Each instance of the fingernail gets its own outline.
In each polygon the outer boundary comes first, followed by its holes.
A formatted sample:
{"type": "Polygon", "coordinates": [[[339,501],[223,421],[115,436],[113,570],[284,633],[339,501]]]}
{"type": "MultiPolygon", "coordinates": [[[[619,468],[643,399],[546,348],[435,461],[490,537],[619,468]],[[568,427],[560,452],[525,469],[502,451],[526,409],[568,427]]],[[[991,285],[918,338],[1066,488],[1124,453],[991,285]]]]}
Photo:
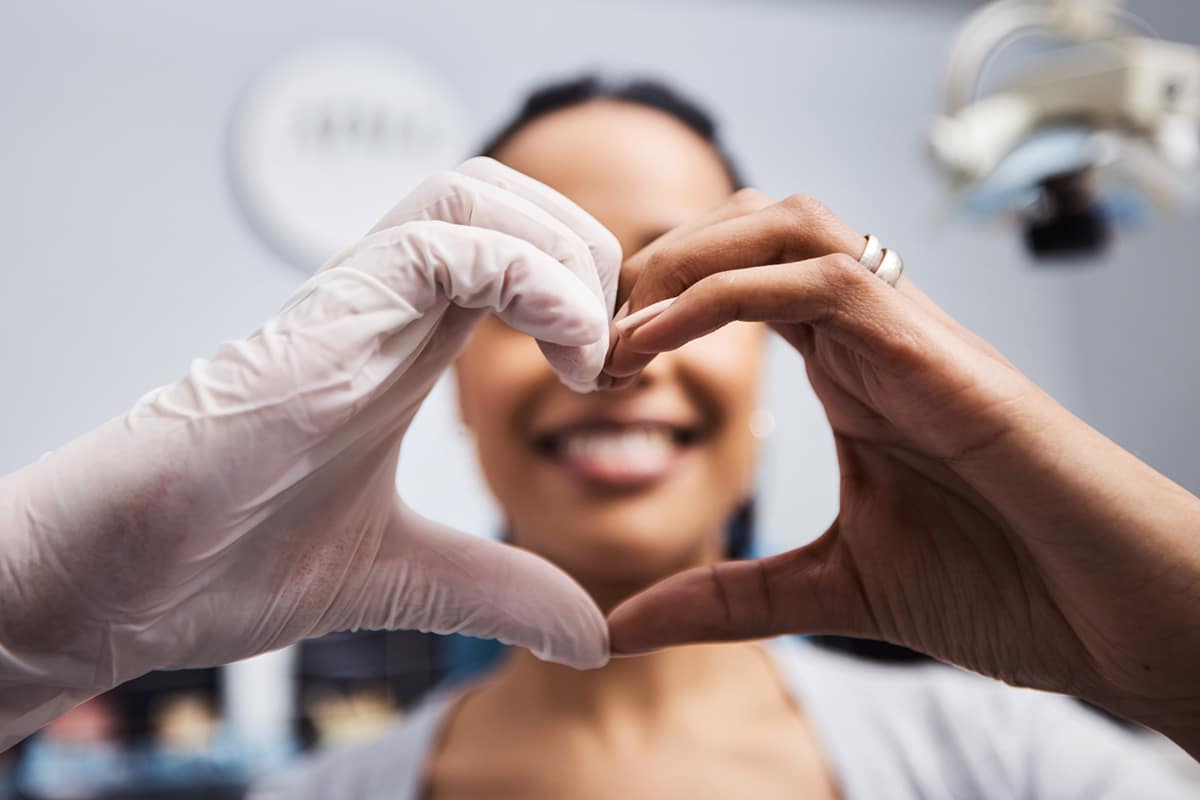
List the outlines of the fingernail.
{"type": "Polygon", "coordinates": [[[621,336],[628,336],[634,330],[658,316],[674,303],[677,297],[674,297],[659,301],[620,319],[614,318],[614,327],[621,336]]]}
{"type": "Polygon", "coordinates": [[[630,301],[627,299],[625,303],[617,310],[613,317],[612,321],[614,324],[621,321],[628,315],[630,306],[630,301]]]}
{"type": "Polygon", "coordinates": [[[615,649],[610,649],[610,658],[631,658],[653,654],[659,652],[665,648],[651,647],[642,650],[634,649],[621,650],[615,649]]]}

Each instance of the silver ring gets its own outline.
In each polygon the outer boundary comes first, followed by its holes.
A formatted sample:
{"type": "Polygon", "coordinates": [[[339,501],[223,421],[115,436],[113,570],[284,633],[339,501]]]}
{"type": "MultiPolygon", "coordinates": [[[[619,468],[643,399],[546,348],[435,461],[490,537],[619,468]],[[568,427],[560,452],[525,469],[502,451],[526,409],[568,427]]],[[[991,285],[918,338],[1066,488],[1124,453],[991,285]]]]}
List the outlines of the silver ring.
{"type": "Polygon", "coordinates": [[[883,256],[883,252],[880,241],[874,234],[867,234],[866,239],[865,247],[862,255],[858,258],[860,264],[869,271],[875,272],[879,266],[883,256]]]}
{"type": "Polygon", "coordinates": [[[896,251],[884,247],[878,267],[874,270],[874,274],[894,288],[904,269],[903,260],[896,251]]]}

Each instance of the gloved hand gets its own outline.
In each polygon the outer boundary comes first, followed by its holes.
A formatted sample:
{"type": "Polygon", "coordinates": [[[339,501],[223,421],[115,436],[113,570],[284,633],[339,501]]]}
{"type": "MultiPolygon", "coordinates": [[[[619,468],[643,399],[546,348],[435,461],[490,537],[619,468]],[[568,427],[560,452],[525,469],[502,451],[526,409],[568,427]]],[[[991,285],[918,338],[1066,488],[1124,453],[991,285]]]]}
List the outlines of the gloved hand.
{"type": "Polygon", "coordinates": [[[243,340],[222,344],[212,358],[195,361],[185,379],[147,394],[129,412],[0,481],[0,750],[79,702],[152,669],[218,665],[333,631],[360,629],[416,629],[493,638],[532,649],[540,657],[582,668],[602,666],[609,656],[605,619],[588,596],[570,577],[532,554],[448,529],[415,515],[397,496],[394,483],[401,441],[424,396],[461,349],[476,322],[489,311],[536,338],[565,383],[582,389],[598,376],[607,350],[609,320],[621,256],[617,240],[587,214],[550,189],[488,159],[476,159],[427,181],[382,220],[369,236],[334,258],[298,290],[279,314],[243,340]]]}

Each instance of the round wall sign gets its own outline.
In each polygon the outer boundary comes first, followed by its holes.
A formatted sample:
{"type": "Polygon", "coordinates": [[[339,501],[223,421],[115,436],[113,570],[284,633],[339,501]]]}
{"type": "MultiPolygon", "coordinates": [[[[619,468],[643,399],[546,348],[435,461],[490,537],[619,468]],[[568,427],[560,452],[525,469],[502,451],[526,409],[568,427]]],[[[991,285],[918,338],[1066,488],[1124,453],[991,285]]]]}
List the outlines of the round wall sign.
{"type": "Polygon", "coordinates": [[[325,260],[366,233],[380,217],[431,172],[453,166],[465,156],[464,114],[451,89],[432,72],[395,50],[381,45],[343,43],[322,46],[296,55],[271,68],[253,84],[237,110],[231,134],[231,171],[236,192],[253,225],[272,247],[305,270],[314,270],[325,260]]]}

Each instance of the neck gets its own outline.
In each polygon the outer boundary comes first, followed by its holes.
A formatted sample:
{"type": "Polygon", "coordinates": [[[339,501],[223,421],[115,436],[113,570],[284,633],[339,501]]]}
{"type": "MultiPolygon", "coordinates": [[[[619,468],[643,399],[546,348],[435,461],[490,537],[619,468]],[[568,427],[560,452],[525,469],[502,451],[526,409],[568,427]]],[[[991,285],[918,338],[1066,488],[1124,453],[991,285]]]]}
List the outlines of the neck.
{"type": "Polygon", "coordinates": [[[602,728],[622,723],[688,719],[694,711],[701,725],[713,703],[742,703],[748,679],[761,686],[770,685],[767,661],[755,645],[735,644],[676,648],[639,657],[614,659],[603,669],[581,671],[542,661],[523,650],[514,650],[492,684],[525,715],[540,719],[573,719],[602,728]]]}
{"type": "MultiPolygon", "coordinates": [[[[633,658],[613,658],[604,669],[581,671],[540,660],[523,649],[513,649],[490,685],[511,703],[512,714],[585,720],[592,725],[620,719],[662,719],[665,711],[673,717],[691,707],[710,707],[725,696],[745,690],[745,677],[770,668],[760,650],[750,644],[685,646],[633,658]]],[[[581,579],[585,588],[604,613],[647,586],[645,581],[620,582],[581,579]]],[[[721,535],[702,538],[697,550],[676,566],[678,570],[720,561],[721,535]]]]}

